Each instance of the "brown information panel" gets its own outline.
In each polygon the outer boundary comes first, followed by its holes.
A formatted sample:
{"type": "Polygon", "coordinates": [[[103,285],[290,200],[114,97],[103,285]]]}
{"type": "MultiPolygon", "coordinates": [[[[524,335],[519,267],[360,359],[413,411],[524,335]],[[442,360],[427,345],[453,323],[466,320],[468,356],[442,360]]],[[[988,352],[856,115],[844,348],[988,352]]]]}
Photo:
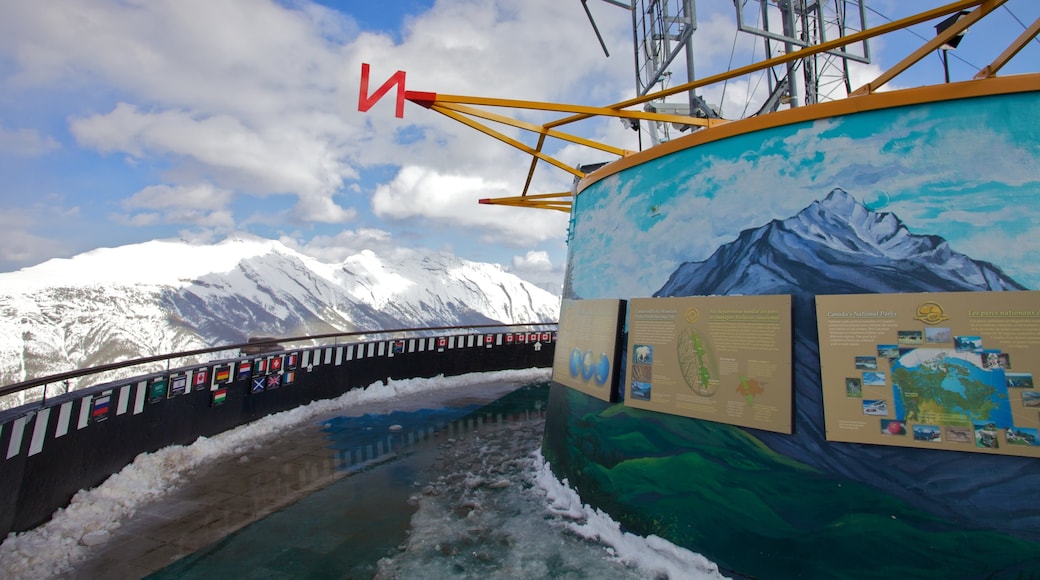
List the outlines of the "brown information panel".
{"type": "Polygon", "coordinates": [[[562,304],[553,365],[553,381],[578,390],[591,396],[610,402],[616,401],[618,369],[615,362],[620,352],[619,340],[623,301],[614,299],[594,300],[563,300],[562,304]]]}
{"type": "Polygon", "coordinates": [[[629,332],[625,404],[632,407],[783,433],[792,433],[791,298],[787,295],[656,298],[632,299],[629,303],[629,332]]]}
{"type": "Polygon", "coordinates": [[[1019,291],[816,296],[827,440],[1040,457],[1040,391],[1034,377],[1040,380],[1040,291],[1019,291]]]}

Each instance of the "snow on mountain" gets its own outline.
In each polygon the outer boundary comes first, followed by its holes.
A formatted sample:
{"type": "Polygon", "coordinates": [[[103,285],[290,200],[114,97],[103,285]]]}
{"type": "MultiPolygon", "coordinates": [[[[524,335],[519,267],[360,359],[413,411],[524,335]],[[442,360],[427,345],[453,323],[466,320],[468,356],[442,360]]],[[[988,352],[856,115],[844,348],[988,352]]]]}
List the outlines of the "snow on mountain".
{"type": "Polygon", "coordinates": [[[978,261],[955,251],[939,236],[912,234],[894,214],[871,212],[842,189],[834,189],[824,200],[814,202],[791,219],[774,221],[761,227],[743,231],[736,240],[721,247],[705,261],[685,263],[676,270],[657,294],[663,296],[726,294],[804,293],[804,289],[826,287],[815,294],[995,290],[1021,290],[1026,289],[989,262],[978,261]]]}
{"type": "MultiPolygon", "coordinates": [[[[771,449],[826,472],[833,472],[882,489],[916,506],[977,526],[994,527],[1040,521],[1040,508],[1010,504],[1004,499],[1030,493],[1040,485],[1040,471],[1032,458],[983,455],[973,458],[974,469],[967,473],[953,455],[941,453],[924,454],[915,449],[827,442],[824,430],[820,363],[814,297],[820,294],[848,294],[1025,290],[1023,286],[1003,273],[997,266],[954,251],[942,237],[912,234],[894,214],[871,212],[843,190],[835,189],[823,200],[812,203],[795,216],[741,232],[737,239],[720,247],[706,261],[683,263],[654,296],[741,295],[791,294],[793,305],[795,421],[794,435],[756,432],[756,436],[771,449]],[[950,494],[919,495],[915,490],[932,487],[953,490],[950,494]]],[[[1036,527],[1017,532],[1035,534],[1036,527]]]]}
{"type": "Polygon", "coordinates": [[[497,323],[553,322],[558,318],[559,297],[504,271],[500,266],[466,261],[445,253],[406,251],[390,260],[367,250],[338,264],[327,264],[301,254],[278,242],[250,237],[234,237],[214,245],[195,245],[180,241],[153,241],[140,244],[96,250],[67,259],[58,259],[0,276],[0,385],[64,371],[121,360],[247,341],[252,335],[281,337],[356,330],[497,323]]]}

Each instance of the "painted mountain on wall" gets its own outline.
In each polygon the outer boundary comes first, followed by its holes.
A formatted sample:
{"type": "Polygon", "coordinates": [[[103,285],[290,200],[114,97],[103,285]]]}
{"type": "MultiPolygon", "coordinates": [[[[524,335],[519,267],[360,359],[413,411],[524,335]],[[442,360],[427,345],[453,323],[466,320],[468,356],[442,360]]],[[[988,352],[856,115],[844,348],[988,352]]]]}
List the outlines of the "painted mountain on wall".
{"type": "Polygon", "coordinates": [[[411,251],[391,259],[366,251],[335,264],[327,264],[301,254],[276,241],[237,236],[214,245],[196,245],[181,241],[158,241],[100,250],[0,275],[0,384],[121,360],[243,342],[254,335],[280,337],[361,330],[500,323],[555,322],[560,298],[492,264],[471,262],[446,253],[411,251]]]}
{"type": "Polygon", "coordinates": [[[682,264],[654,296],[793,294],[795,425],[793,436],[750,431],[770,448],[804,464],[878,488],[913,505],[965,524],[995,528],[1020,527],[1019,531],[1036,535],[1040,507],[1021,500],[1040,486],[1040,464],[1035,459],[971,454],[971,468],[966,473],[961,453],[827,442],[823,430],[823,406],[814,295],[825,294],[1026,290],[995,266],[956,252],[940,237],[912,234],[894,214],[871,212],[847,193],[838,188],[792,217],[742,232],[735,241],[721,246],[706,261],[682,264]]]}

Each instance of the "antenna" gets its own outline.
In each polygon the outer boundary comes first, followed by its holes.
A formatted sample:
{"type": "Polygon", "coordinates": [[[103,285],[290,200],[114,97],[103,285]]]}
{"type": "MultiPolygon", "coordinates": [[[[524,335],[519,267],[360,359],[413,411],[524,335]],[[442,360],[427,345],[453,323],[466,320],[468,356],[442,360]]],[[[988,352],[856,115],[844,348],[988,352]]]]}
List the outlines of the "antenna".
{"type": "Polygon", "coordinates": [[[605,42],[600,32],[592,14],[588,7],[587,0],[581,0],[582,5],[589,21],[596,35],[605,56],[609,58],[610,55],[605,42]]]}

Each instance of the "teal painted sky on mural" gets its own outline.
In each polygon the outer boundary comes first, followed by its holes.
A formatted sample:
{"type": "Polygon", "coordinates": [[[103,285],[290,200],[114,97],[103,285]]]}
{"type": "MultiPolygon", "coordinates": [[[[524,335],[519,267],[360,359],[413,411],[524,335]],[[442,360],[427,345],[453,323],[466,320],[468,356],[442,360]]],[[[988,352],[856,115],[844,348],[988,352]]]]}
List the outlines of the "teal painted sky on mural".
{"type": "Polygon", "coordinates": [[[872,209],[896,214],[913,234],[942,236],[956,252],[997,265],[1018,282],[1030,288],[1040,288],[1040,188],[1040,98],[1034,93],[938,103],[808,122],[742,135],[683,151],[605,179],[581,193],[577,199],[572,252],[575,296],[586,298],[649,296],[659,289],[681,262],[706,260],[720,245],[733,241],[741,231],[790,217],[838,187],[872,209]]]}

